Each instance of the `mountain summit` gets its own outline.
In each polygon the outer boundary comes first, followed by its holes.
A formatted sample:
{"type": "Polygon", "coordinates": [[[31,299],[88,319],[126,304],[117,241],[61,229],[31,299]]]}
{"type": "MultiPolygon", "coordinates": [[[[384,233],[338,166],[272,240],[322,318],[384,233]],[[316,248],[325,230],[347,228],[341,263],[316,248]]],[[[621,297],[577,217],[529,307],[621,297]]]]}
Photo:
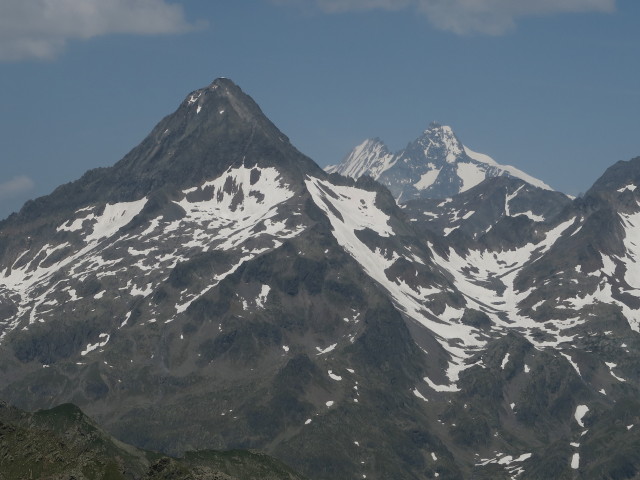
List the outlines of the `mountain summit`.
{"type": "Polygon", "coordinates": [[[193,185],[202,179],[218,176],[228,169],[246,164],[281,168],[288,177],[300,182],[307,173],[323,176],[322,171],[313,161],[298,151],[289,140],[264,114],[256,103],[229,79],[219,78],[206,87],[190,93],[173,113],[162,119],[142,142],[112,167],[90,170],[78,180],[62,186],[45,198],[27,202],[18,218],[25,219],[73,206],[78,203],[94,202],[98,199],[107,202],[119,202],[136,200],[160,190],[169,195],[187,185],[193,185]]]}
{"type": "Polygon", "coordinates": [[[367,140],[357,147],[339,164],[326,167],[326,171],[330,173],[335,172],[355,178],[365,175],[370,176],[389,188],[397,201],[402,202],[419,198],[445,198],[468,190],[487,178],[505,175],[521,179],[536,187],[551,190],[550,186],[511,166],[499,164],[489,156],[475,152],[462,144],[449,126],[432,123],[423,134],[401,151],[392,154],[379,139],[367,140]]]}

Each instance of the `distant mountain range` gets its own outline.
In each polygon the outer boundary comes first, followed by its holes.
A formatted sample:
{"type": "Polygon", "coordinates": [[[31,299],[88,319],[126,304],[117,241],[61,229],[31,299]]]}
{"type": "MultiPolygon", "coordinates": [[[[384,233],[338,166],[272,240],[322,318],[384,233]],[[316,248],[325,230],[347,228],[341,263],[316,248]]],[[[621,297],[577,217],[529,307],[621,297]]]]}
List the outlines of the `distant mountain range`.
{"type": "Polygon", "coordinates": [[[339,168],[350,176],[326,172],[292,146],[246,94],[228,78],[189,94],[174,113],[164,118],[142,143],[112,167],[92,170],[48,196],[31,201],[0,225],[0,398],[28,411],[73,401],[110,434],[137,447],[175,455],[198,449],[260,449],[313,479],[624,479],[640,475],[640,158],[614,164],[583,197],[573,200],[512,168],[499,166],[465,149],[448,127],[434,126],[402,152],[392,155],[378,142],[365,145],[339,168]]]}
{"type": "Polygon", "coordinates": [[[475,152],[462,144],[449,126],[432,123],[426,131],[404,149],[392,154],[380,139],[368,139],[358,146],[339,164],[326,167],[327,173],[339,173],[356,179],[363,175],[368,175],[386,186],[400,203],[417,198],[443,198],[452,196],[466,191],[488,178],[499,176],[507,176],[521,179],[536,187],[551,190],[551,187],[516,168],[508,165],[501,165],[487,155],[475,152]]]}

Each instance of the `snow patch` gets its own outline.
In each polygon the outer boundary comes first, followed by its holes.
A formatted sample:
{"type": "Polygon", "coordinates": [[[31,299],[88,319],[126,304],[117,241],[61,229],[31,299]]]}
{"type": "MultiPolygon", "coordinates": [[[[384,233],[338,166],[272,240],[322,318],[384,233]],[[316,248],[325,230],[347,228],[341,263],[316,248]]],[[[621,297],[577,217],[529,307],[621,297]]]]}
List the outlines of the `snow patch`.
{"type": "Polygon", "coordinates": [[[130,317],[131,317],[132,311],[129,311],[125,316],[125,317],[119,328],[119,329],[125,326],[127,323],[130,317]]]}
{"type": "Polygon", "coordinates": [[[560,353],[572,366],[580,377],[581,375],[578,365],[575,361],[573,361],[572,357],[567,354],[560,352],[560,353]]]}
{"type": "Polygon", "coordinates": [[[463,182],[459,192],[463,192],[468,190],[480,183],[486,178],[486,171],[480,168],[477,164],[460,162],[457,166],[457,175],[461,180],[463,182]]]}
{"type": "Polygon", "coordinates": [[[418,388],[414,388],[412,391],[415,396],[422,400],[426,402],[428,402],[428,399],[423,396],[417,389],[418,388]]]}
{"type": "Polygon", "coordinates": [[[584,427],[583,419],[589,410],[589,408],[585,405],[578,405],[575,412],[574,417],[579,426],[584,427]]]}
{"type": "Polygon", "coordinates": [[[427,377],[422,378],[434,391],[441,392],[457,392],[461,390],[455,384],[445,385],[438,385],[436,384],[427,377]]]}
{"type": "Polygon", "coordinates": [[[631,184],[617,190],[617,192],[621,193],[625,191],[635,191],[637,187],[636,185],[631,184]]]}
{"type": "Polygon", "coordinates": [[[263,308],[265,303],[266,303],[267,298],[270,291],[270,286],[266,285],[262,285],[260,293],[256,299],[256,304],[259,308],[263,308]]]}
{"type": "Polygon", "coordinates": [[[316,349],[319,353],[316,355],[320,355],[328,353],[332,351],[336,348],[337,344],[338,343],[335,343],[324,349],[320,348],[321,347],[316,347],[316,349]]]}
{"type": "Polygon", "coordinates": [[[625,379],[618,376],[613,372],[613,369],[617,367],[617,364],[612,362],[605,362],[610,371],[610,374],[617,380],[621,382],[626,382],[626,380],[625,379]]]}
{"type": "Polygon", "coordinates": [[[503,359],[501,365],[501,369],[504,370],[509,360],[510,354],[511,353],[506,353],[506,354],[503,359]]]}
{"type": "Polygon", "coordinates": [[[142,211],[147,202],[147,197],[137,201],[117,203],[112,205],[108,203],[105,207],[103,212],[100,216],[94,217],[94,221],[92,233],[85,237],[85,241],[89,243],[113,236],[119,229],[126,225],[137,215],[142,211]]]}
{"type": "Polygon", "coordinates": [[[423,190],[431,186],[436,180],[439,174],[441,169],[434,169],[426,172],[425,174],[421,175],[420,179],[413,185],[417,190],[423,190]]]}
{"type": "Polygon", "coordinates": [[[580,460],[580,454],[576,452],[576,453],[573,454],[571,461],[571,468],[576,470],[579,468],[580,460]]]}
{"type": "Polygon", "coordinates": [[[102,341],[98,342],[94,344],[88,344],[86,348],[81,353],[82,357],[93,351],[99,348],[106,346],[110,338],[110,335],[106,333],[103,333],[99,335],[100,340],[101,339],[105,339],[102,341]]]}
{"type": "Polygon", "coordinates": [[[535,222],[543,222],[545,221],[545,217],[541,215],[534,214],[532,211],[525,211],[527,212],[522,212],[514,214],[515,217],[520,216],[525,216],[529,218],[535,222]]]}

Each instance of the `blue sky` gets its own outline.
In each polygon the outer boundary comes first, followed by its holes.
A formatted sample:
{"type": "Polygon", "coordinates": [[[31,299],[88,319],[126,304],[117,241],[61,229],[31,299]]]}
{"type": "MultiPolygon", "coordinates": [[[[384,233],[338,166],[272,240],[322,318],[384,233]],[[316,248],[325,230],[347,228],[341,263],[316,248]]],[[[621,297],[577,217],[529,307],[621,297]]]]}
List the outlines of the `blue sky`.
{"type": "Polygon", "coordinates": [[[506,164],[512,164],[564,192],[574,194],[585,191],[611,163],[640,156],[640,2],[632,0],[334,0],[2,0],[0,14],[0,218],[18,209],[26,200],[49,193],[60,184],[74,180],[91,168],[112,165],[139,143],[162,117],[172,112],[189,92],[209,84],[215,77],[227,76],[241,86],[298,148],[322,165],[337,162],[364,138],[380,136],[393,151],[403,147],[434,121],[451,125],[463,143],[506,164]]]}

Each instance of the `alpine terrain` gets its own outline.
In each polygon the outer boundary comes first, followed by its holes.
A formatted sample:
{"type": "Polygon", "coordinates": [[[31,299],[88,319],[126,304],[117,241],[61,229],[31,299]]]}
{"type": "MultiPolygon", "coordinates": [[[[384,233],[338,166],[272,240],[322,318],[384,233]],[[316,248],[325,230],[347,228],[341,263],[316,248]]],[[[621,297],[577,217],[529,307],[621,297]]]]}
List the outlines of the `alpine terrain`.
{"type": "Polygon", "coordinates": [[[64,404],[51,409],[28,413],[0,403],[0,478],[15,479],[45,479],[130,480],[136,479],[153,480],[301,480],[304,479],[273,458],[255,452],[237,451],[222,452],[210,451],[188,452],[184,458],[176,459],[137,449],[118,441],[105,433],[72,404],[64,404]]]}
{"type": "Polygon", "coordinates": [[[330,175],[297,150],[240,88],[227,79],[194,92],[137,147],[112,167],[88,171],[83,177],[27,204],[0,224],[0,398],[21,409],[34,410],[72,402],[118,440],[173,456],[200,449],[255,449],[274,456],[312,479],[640,479],[640,158],[614,164],[583,197],[573,200],[513,169],[492,164],[462,147],[448,127],[433,126],[400,154],[392,155],[378,142],[363,146],[360,165],[330,175]],[[419,167],[419,155],[437,165],[419,167]]]}
{"type": "Polygon", "coordinates": [[[462,144],[449,126],[443,126],[434,122],[416,139],[399,152],[391,153],[384,143],[378,138],[366,140],[358,146],[338,164],[326,167],[326,171],[356,178],[366,174],[385,185],[399,202],[420,198],[445,198],[466,191],[488,178],[499,176],[519,178],[537,187],[551,191],[551,187],[516,168],[508,165],[501,165],[487,155],[475,152],[462,144]]]}

